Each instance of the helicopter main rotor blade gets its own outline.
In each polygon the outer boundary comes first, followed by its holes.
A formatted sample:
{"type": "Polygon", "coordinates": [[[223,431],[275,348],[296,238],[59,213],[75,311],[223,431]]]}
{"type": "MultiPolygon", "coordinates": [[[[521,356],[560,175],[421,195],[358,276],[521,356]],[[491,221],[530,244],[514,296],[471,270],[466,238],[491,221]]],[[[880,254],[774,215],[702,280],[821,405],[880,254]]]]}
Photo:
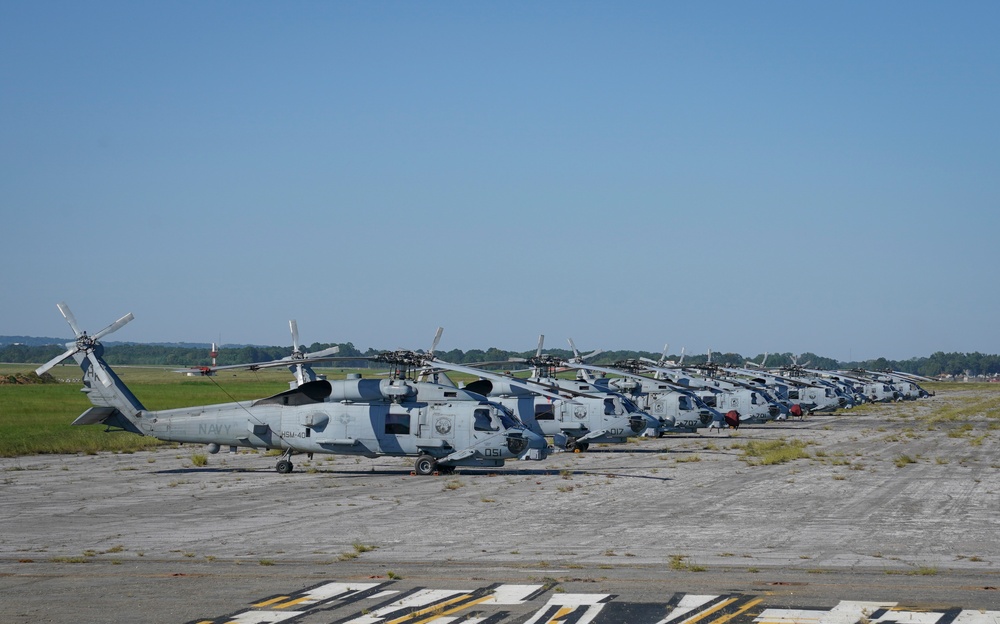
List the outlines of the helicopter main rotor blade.
{"type": "Polygon", "coordinates": [[[297,321],[293,319],[289,321],[289,324],[292,337],[293,345],[293,353],[299,352],[299,337],[297,325],[297,321]]]}
{"type": "Polygon", "coordinates": [[[339,347],[335,345],[326,349],[312,353],[308,353],[304,355],[305,358],[309,358],[313,359],[318,358],[322,358],[331,355],[333,355],[339,352],[339,347]]]}
{"type": "Polygon", "coordinates": [[[436,350],[436,348],[441,338],[443,331],[443,327],[438,327],[435,334],[429,353],[432,357],[436,350]]]}
{"type": "Polygon", "coordinates": [[[506,382],[513,386],[522,388],[541,395],[551,398],[566,401],[572,401],[556,393],[545,390],[546,384],[540,384],[533,382],[527,382],[511,377],[504,375],[499,375],[473,368],[449,363],[433,358],[426,363],[447,370],[451,370],[455,372],[460,372],[484,378],[506,382]]]}

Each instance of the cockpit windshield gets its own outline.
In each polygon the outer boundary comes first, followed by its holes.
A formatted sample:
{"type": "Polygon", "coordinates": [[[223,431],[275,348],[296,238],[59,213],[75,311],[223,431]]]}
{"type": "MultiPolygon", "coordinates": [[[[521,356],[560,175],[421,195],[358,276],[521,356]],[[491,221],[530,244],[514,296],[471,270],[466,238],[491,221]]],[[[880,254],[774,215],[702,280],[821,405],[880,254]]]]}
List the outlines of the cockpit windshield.
{"type": "Polygon", "coordinates": [[[620,398],[626,413],[634,413],[640,411],[637,405],[630,399],[622,395],[620,398]]]}
{"type": "Polygon", "coordinates": [[[505,406],[498,404],[492,404],[496,410],[496,414],[502,425],[506,429],[523,429],[527,427],[515,416],[511,410],[505,406]]]}

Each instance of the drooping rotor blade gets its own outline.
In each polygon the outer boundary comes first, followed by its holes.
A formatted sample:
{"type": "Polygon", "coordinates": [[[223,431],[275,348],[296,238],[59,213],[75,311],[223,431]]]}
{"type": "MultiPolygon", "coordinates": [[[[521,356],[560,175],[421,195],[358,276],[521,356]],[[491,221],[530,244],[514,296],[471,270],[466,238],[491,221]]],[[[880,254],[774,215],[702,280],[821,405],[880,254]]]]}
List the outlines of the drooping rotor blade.
{"type": "Polygon", "coordinates": [[[441,338],[443,331],[443,327],[438,327],[435,334],[431,347],[428,354],[433,357],[437,346],[441,338]]]}
{"type": "Polygon", "coordinates": [[[134,319],[133,313],[128,313],[113,323],[96,334],[92,336],[92,340],[96,341],[103,337],[116,331],[134,319]]]}
{"type": "Polygon", "coordinates": [[[299,337],[297,325],[297,321],[293,319],[289,321],[289,324],[292,337],[293,345],[293,353],[299,353],[299,337]]]}
{"type": "Polygon", "coordinates": [[[579,352],[572,338],[567,338],[568,342],[574,355],[574,357],[579,358],[580,356],[579,352]]]}
{"type": "Polygon", "coordinates": [[[91,364],[91,366],[101,383],[106,387],[110,387],[113,383],[113,381],[92,351],[87,353],[87,357],[91,364]]]}
{"type": "MultiPolygon", "coordinates": [[[[355,360],[372,359],[363,357],[347,357],[315,356],[309,353],[309,356],[301,358],[286,357],[279,360],[274,360],[266,362],[217,366],[208,366],[192,367],[181,369],[173,369],[172,372],[189,374],[190,373],[198,373],[204,375],[210,375],[218,371],[227,370],[236,370],[240,369],[254,371],[269,368],[316,364],[320,362],[329,362],[341,360],[355,360]]],[[[329,349],[338,349],[338,347],[332,347],[329,349]]]]}
{"type": "Polygon", "coordinates": [[[660,384],[664,384],[674,386],[679,386],[680,389],[687,389],[668,380],[658,379],[654,377],[612,367],[604,367],[585,364],[573,364],[571,363],[567,365],[572,368],[576,368],[609,374],[619,375],[628,378],[640,380],[648,380],[660,384]]]}
{"type": "Polygon", "coordinates": [[[68,305],[64,301],[57,304],[58,309],[67,321],[73,331],[74,331],[75,337],[80,337],[83,333],[80,329],[75,318],[68,305]]]}
{"type": "Polygon", "coordinates": [[[331,355],[333,355],[339,352],[339,347],[335,345],[326,349],[317,352],[304,354],[304,358],[322,358],[331,355]]]}
{"type": "Polygon", "coordinates": [[[78,351],[78,347],[74,346],[63,353],[57,356],[36,369],[35,373],[40,376],[64,360],[73,355],[78,351]]]}

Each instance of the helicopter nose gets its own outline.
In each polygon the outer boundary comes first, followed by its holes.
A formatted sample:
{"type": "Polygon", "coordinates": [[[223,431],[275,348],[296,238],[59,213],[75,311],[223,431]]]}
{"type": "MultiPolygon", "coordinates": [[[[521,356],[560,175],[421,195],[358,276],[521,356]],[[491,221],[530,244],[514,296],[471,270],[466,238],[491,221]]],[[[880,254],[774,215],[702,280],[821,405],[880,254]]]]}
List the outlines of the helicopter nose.
{"type": "Polygon", "coordinates": [[[521,451],[515,453],[523,459],[534,460],[544,460],[548,453],[548,444],[545,438],[529,430],[524,430],[519,438],[513,438],[508,435],[508,448],[514,453],[514,449],[510,447],[513,440],[517,440],[520,445],[523,445],[521,451]]]}

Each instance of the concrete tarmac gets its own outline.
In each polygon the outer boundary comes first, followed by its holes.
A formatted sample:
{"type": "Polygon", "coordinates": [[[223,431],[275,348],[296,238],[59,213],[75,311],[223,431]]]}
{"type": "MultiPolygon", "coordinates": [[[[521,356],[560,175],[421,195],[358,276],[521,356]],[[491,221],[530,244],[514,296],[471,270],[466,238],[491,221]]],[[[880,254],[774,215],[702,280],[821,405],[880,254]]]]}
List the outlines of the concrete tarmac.
{"type": "Polygon", "coordinates": [[[542,611],[563,601],[593,602],[572,621],[663,621],[696,596],[722,596],[700,607],[735,621],[812,621],[763,611],[778,608],[835,612],[846,600],[869,603],[852,621],[864,621],[884,603],[968,619],[965,609],[995,623],[1000,604],[1000,487],[999,416],[994,408],[968,411],[983,400],[975,391],[954,390],[923,400],[750,426],[719,434],[699,433],[592,447],[586,454],[556,453],[543,462],[514,462],[497,471],[461,470],[450,476],[413,477],[408,458],[296,457],[296,472],[282,476],[273,470],[275,458],[254,452],[210,455],[206,467],[192,465],[203,447],[181,446],[131,454],[55,455],[0,459],[0,613],[4,622],[41,622],[388,621],[399,595],[426,607],[403,605],[410,617],[467,617],[466,621],[548,621],[542,611]],[[748,445],[777,441],[806,457],[764,466],[746,455],[748,445]],[[955,406],[967,411],[954,421],[940,416],[955,406]],[[472,610],[451,616],[466,600],[472,610]]]}

